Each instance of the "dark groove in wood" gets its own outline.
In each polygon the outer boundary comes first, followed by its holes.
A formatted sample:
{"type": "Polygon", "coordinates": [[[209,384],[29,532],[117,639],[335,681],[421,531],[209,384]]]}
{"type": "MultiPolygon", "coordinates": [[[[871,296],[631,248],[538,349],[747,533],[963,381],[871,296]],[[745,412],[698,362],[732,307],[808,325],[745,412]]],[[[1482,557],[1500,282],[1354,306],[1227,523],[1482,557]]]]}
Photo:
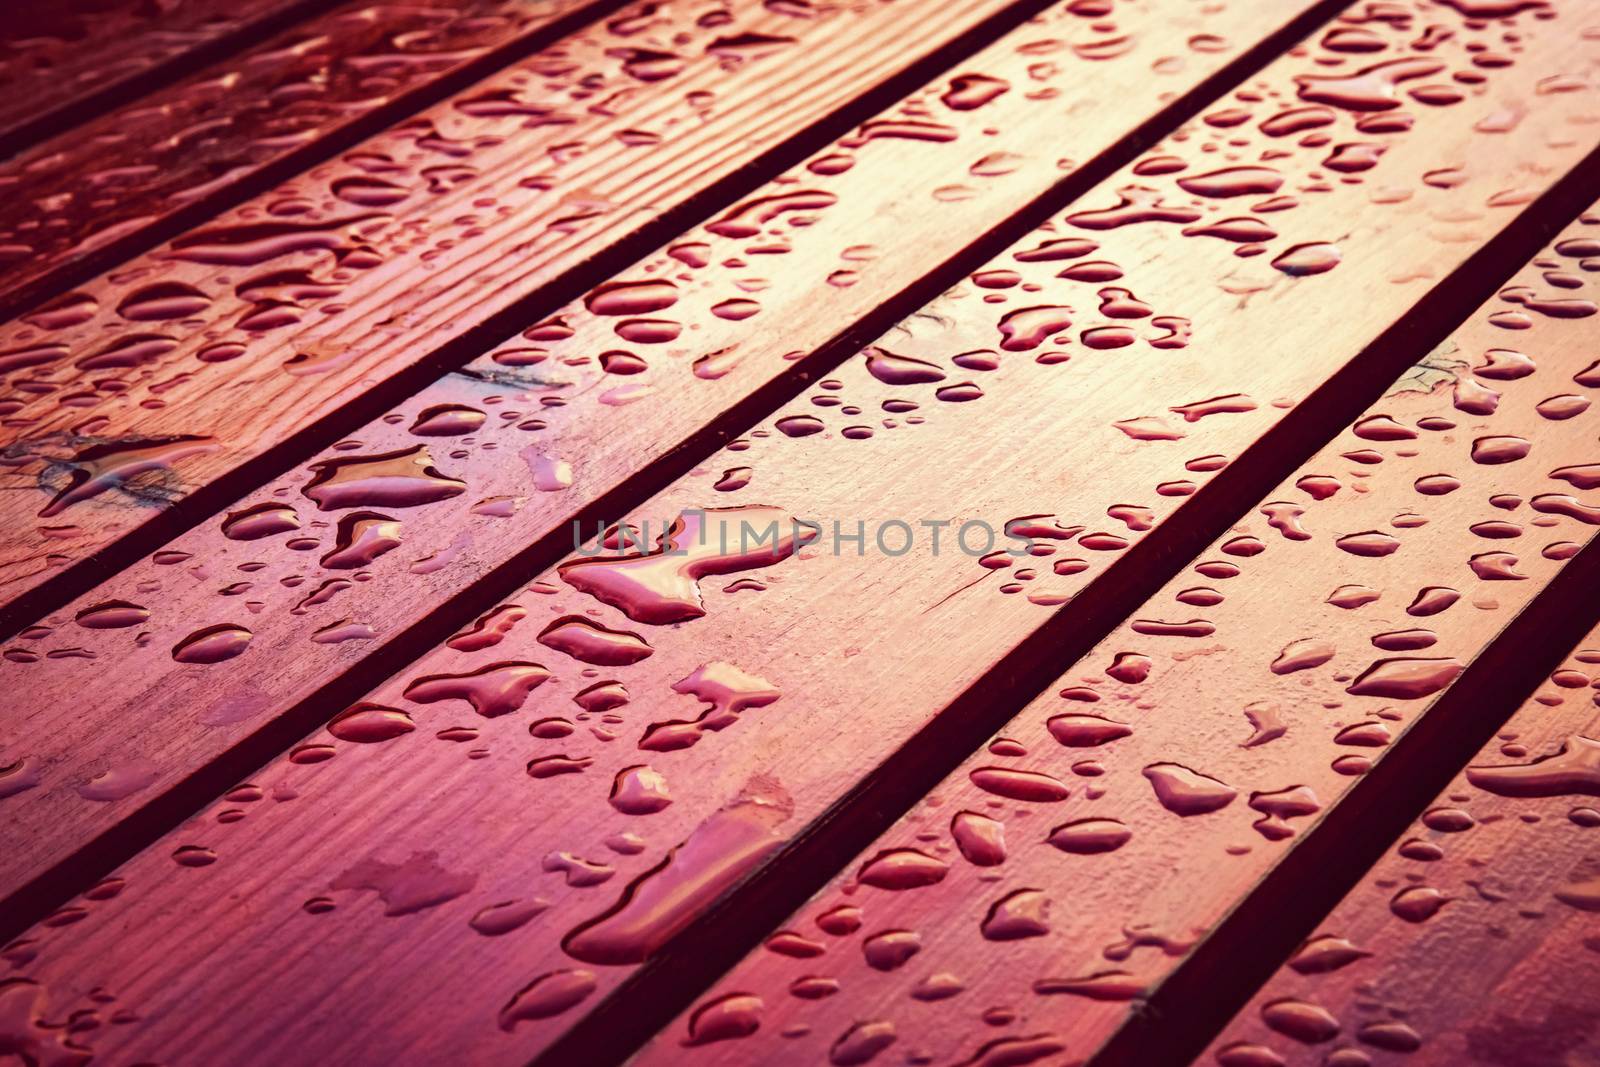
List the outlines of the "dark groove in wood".
{"type": "MultiPolygon", "coordinates": [[[[1214,77],[1145,124],[1113,153],[1064,179],[1013,218],[846,329],[572,517],[573,524],[538,540],[378,647],[346,672],[304,699],[36,878],[0,900],[0,945],[14,938],[256,771],[389,676],[498,603],[503,596],[571,553],[574,529],[587,529],[634,509],[801,393],[810,384],[1071,201],[1122,167],[1254,70],[1263,61],[1233,77],[1214,77]]],[[[459,369],[483,351],[569,302],[662,245],[740,200],[1052,5],[1056,0],[1024,0],[949,42],[693,197],[632,232],[615,245],[497,313],[342,408],[181,501],[132,533],[18,598],[0,614],[0,640],[7,639],[246,495],[358,430],[443,374],[459,369]]],[[[1326,0],[1297,32],[1276,35],[1283,47],[1352,1],[1326,0]]]]}
{"type": "Polygon", "coordinates": [[[1464,671],[1454,684],[1293,848],[1148,998],[1145,1004],[1089,1061],[1091,1067],[1142,1067],[1151,1063],[1182,1064],[1201,1054],[1256,993],[1446,788],[1600,619],[1594,592],[1600,585],[1600,540],[1591,541],[1464,671]]]}
{"type": "Polygon", "coordinates": [[[436,78],[405,91],[334,130],[255,168],[248,174],[184,205],[145,227],[110,242],[82,257],[67,262],[0,298],[0,323],[7,322],[139,255],[144,254],[219,215],[269,191],[295,175],[317,167],[384,130],[459,93],[492,74],[554,44],[562,38],[625,7],[633,0],[593,0],[436,78]]]}
{"type": "MultiPolygon", "coordinates": [[[[1446,278],[1162,524],[1128,550],[1121,561],[1016,647],[779,852],[675,938],[533,1062],[535,1067],[617,1064],[626,1060],[923,798],[1003,726],[1305,462],[1377,401],[1399,376],[1445,339],[1558,232],[1590,206],[1600,177],[1598,148],[1446,278]]],[[[1350,866],[1336,892],[1321,884],[1328,856],[1318,855],[1266,880],[1268,914],[1278,907],[1291,916],[1274,935],[1254,924],[1255,906],[1242,907],[1154,994],[1151,1010],[1111,1041],[1093,1063],[1138,1066],[1185,1063],[1216,1033],[1371,863],[1350,866]],[[1190,1020],[1167,1005],[1190,1007],[1197,999],[1222,1006],[1190,1020]],[[1253,981],[1240,982],[1247,958],[1254,962],[1253,981]],[[1308,910],[1308,901],[1325,899],[1325,907],[1308,910]]],[[[1484,737],[1451,738],[1452,763],[1417,789],[1401,782],[1414,804],[1388,796],[1383,824],[1394,832],[1374,834],[1365,802],[1347,808],[1363,813],[1316,840],[1380,839],[1371,856],[1379,856],[1543,676],[1543,668],[1525,685],[1500,683],[1484,737]]],[[[1572,632],[1565,645],[1548,637],[1551,664],[1592,625],[1591,612],[1571,611],[1572,602],[1600,583],[1600,548],[1592,546],[1561,572],[1558,595],[1543,594],[1513,626],[1521,644],[1567,610],[1560,633],[1572,632]]],[[[1480,699],[1486,673],[1476,670],[1450,691],[1460,703],[1480,699]]],[[[1502,641],[1480,660],[1511,677],[1502,641]]],[[[1380,773],[1369,775],[1381,788],[1399,773],[1380,773]]],[[[1452,716],[1425,715],[1434,725],[1452,716]]]]}
{"type": "MultiPolygon", "coordinates": [[[[280,33],[302,20],[346,4],[350,0],[300,0],[271,15],[242,24],[234,30],[146,69],[110,83],[0,132],[0,158],[14,155],[119,106],[164,87],[205,67],[242,51],[266,37],[280,33]]],[[[1,318],[11,318],[9,310],[1,318]]]]}

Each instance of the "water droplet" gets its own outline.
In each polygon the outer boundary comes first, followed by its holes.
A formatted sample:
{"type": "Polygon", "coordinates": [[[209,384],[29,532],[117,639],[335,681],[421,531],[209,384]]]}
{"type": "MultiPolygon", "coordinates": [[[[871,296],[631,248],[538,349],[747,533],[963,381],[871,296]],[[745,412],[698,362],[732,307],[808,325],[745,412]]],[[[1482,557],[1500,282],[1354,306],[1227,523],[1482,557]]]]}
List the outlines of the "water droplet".
{"type": "Polygon", "coordinates": [[[1229,805],[1236,796],[1237,790],[1211,777],[1174,763],[1158,763],[1144,767],[1143,774],[1150,781],[1160,803],[1170,811],[1185,817],[1215,812],[1229,805]]]}
{"type": "Polygon", "coordinates": [[[857,875],[857,880],[863,884],[886,890],[904,890],[936,884],[943,880],[949,869],[948,864],[916,849],[892,849],[881,852],[863,865],[857,875]]]}
{"type": "Polygon", "coordinates": [[[1319,274],[1331,270],[1341,262],[1342,254],[1336,245],[1325,242],[1311,242],[1293,246],[1272,261],[1274,267],[1286,274],[1297,277],[1319,274]]]}
{"type": "Polygon", "coordinates": [[[1098,854],[1118,850],[1131,839],[1132,833],[1126,825],[1115,819],[1103,818],[1089,818],[1063,824],[1053,829],[1047,840],[1049,844],[1065,852],[1073,854],[1098,854]]]}
{"type": "Polygon", "coordinates": [[[563,950],[581,962],[613,966],[641,962],[781,844],[775,828],[793,812],[787,797],[744,797],[710,816],[660,863],[630,884],[611,910],[574,928],[562,942],[563,950]]]}
{"type": "Polygon", "coordinates": [[[342,712],[329,722],[327,729],[337,739],[348,742],[367,744],[389,741],[414,731],[415,725],[408,714],[401,710],[373,703],[360,703],[342,712]]]}
{"type": "Polygon", "coordinates": [[[650,656],[654,651],[639,634],[626,631],[613,630],[580,616],[566,616],[551,623],[541,632],[537,640],[548,647],[586,663],[609,666],[621,666],[635,663],[650,656]]]}
{"type": "Polygon", "coordinates": [[[265,503],[227,514],[222,524],[223,535],[231,539],[245,541],[254,540],[299,529],[300,523],[297,515],[292,507],[283,504],[265,503]]]}
{"type": "Polygon", "coordinates": [[[502,1031],[513,1032],[520,1021],[548,1018],[566,1012],[593,994],[598,986],[594,974],[588,970],[571,969],[553,971],[539,976],[513,996],[500,1010],[497,1023],[502,1031]]]}
{"type": "Polygon", "coordinates": [[[463,404],[441,404],[428,407],[419,413],[409,432],[418,436],[458,436],[472,433],[481,428],[486,418],[486,412],[463,404]]]}
{"type": "Polygon", "coordinates": [[[253,636],[251,632],[243,627],[231,624],[219,624],[195,631],[174,646],[171,658],[182,663],[211,664],[230,659],[242,653],[248,646],[253,636]]]}
{"type": "Polygon", "coordinates": [[[144,607],[123,600],[109,600],[78,611],[74,621],[79,625],[89,629],[106,629],[123,628],[142,624],[150,618],[150,612],[144,607]]]}
{"type": "Polygon", "coordinates": [[[998,767],[985,767],[972,770],[969,776],[974,785],[986,792],[1009,799],[1038,803],[1051,803],[1065,800],[1070,794],[1068,787],[1058,779],[1042,772],[1031,772],[998,767]]]}
{"type": "Polygon", "coordinates": [[[698,582],[702,578],[775,565],[790,557],[803,541],[796,522],[781,509],[754,505],[723,509],[700,509],[681,513],[662,536],[655,551],[612,558],[584,559],[563,564],[558,572],[566,583],[623,612],[632,621],[660,625],[697,619],[706,613],[698,582]]]}
{"type": "Polygon", "coordinates": [[[1283,176],[1277,171],[1263,166],[1238,166],[1213,171],[1202,174],[1177,178],[1179,187],[1195,195],[1213,198],[1228,198],[1247,195],[1269,195],[1276,192],[1283,184],[1283,176]]]}
{"type": "Polygon", "coordinates": [[[313,478],[302,491],[324,511],[355,507],[414,507],[450,498],[465,491],[466,483],[443,475],[436,468],[426,445],[382,454],[325,460],[311,464],[313,478]]]}
{"type": "Polygon", "coordinates": [[[493,718],[520,710],[530,693],[550,678],[550,672],[540,664],[525,662],[501,662],[488,665],[466,674],[454,675],[443,674],[421,677],[410,683],[404,693],[406,699],[425,705],[455,698],[466,701],[479,716],[493,718]]]}
{"type": "Polygon", "coordinates": [[[1042,890],[1026,888],[1013,891],[991,906],[980,926],[980,932],[985,939],[993,941],[1009,941],[1041,936],[1049,933],[1049,916],[1051,903],[1042,890]]]}
{"type": "Polygon", "coordinates": [[[1451,683],[1465,667],[1453,658],[1424,658],[1398,657],[1376,661],[1371,665],[1348,686],[1346,691],[1356,696],[1373,696],[1398,699],[1419,699],[1440,691],[1451,683]]]}

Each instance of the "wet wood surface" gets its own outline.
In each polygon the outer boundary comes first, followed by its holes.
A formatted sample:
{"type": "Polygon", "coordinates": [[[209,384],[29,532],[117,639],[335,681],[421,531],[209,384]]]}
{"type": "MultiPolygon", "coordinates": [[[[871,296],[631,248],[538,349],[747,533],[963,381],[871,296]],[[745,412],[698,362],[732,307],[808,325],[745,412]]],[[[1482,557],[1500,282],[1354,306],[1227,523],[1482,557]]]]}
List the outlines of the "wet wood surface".
{"type": "MultiPolygon", "coordinates": [[[[973,756],[658,1039],[636,1063],[676,1063],[686,1045],[705,1043],[696,1058],[720,1064],[823,1061],[843,1048],[881,1046],[940,1062],[967,1062],[993,1041],[1078,1063],[1090,1058],[1204,935],[1335,806],[1592,534],[1600,515],[1578,490],[1593,457],[1594,344],[1600,335],[1586,263],[1600,216],[1574,228],[1357,420],[973,756]]],[[[1421,923],[1456,886],[1436,886],[1397,886],[1400,914],[1421,923]]],[[[1402,957],[1421,969],[1460,967],[1470,948],[1419,941],[1402,957]]],[[[1424,978],[1394,1014],[1368,1022],[1392,1024],[1438,994],[1424,978]]],[[[1393,1026],[1363,1043],[1368,1052],[1399,1051],[1393,1026]]],[[[1495,881],[1464,858],[1460,876],[1495,881]]],[[[1227,1067],[1276,1062],[1235,1053],[1227,1067]]],[[[1483,913],[1452,929],[1485,931],[1483,913]]],[[[1539,879],[1570,874],[1559,862],[1539,879]]],[[[1327,1045],[1301,1061],[1320,1064],[1327,1045]]],[[[1566,984],[1563,966],[1546,980],[1566,984]]]]}
{"type": "Polygon", "coordinates": [[[582,5],[575,0],[470,0],[436,8],[400,3],[367,6],[339,5],[154,93],[132,99],[0,163],[0,242],[7,250],[0,306],[28,312],[63,290],[62,282],[89,261],[127,259],[122,249],[141,251],[156,243],[149,235],[172,229],[180,213],[201,223],[215,213],[214,203],[306,150],[318,150],[377,109],[394,106],[496,48],[534,31],[582,5]]]}
{"type": "MultiPolygon", "coordinates": [[[[335,446],[121,573],[6,646],[7,666],[27,685],[26,709],[6,732],[7,751],[29,762],[38,785],[9,802],[18,815],[2,882],[8,893],[114,828],[223,753],[342,678],[366,673],[370,684],[393,672],[395,637],[429,621],[455,595],[544,542],[545,567],[573,548],[573,518],[638,471],[768,384],[780,383],[815,350],[1089,159],[1059,155],[1060,127],[1071,126],[1071,151],[1093,153],[1119,143],[1140,121],[1128,103],[1141,92],[1149,112],[1214,72],[1268,24],[1245,7],[1186,20],[1166,16],[1156,4],[1130,5],[1119,15],[1116,54],[1100,56],[1092,44],[1109,36],[1065,3],[990,47],[801,164],[619,274],[631,287],[602,286],[433,384],[335,446]],[[351,506],[311,490],[321,470],[381,470],[371,457],[399,456],[391,470],[413,478],[405,492],[351,506]],[[230,626],[238,638],[226,657],[208,663],[177,651],[196,633],[230,626]],[[192,709],[156,733],[105,729],[154,703],[192,709]],[[108,776],[123,783],[117,797],[85,802],[84,783],[108,776]],[[113,661],[126,669],[90,687],[84,679],[113,661]],[[441,476],[419,477],[430,462],[441,476]]],[[[740,491],[737,475],[720,481],[715,500],[740,491]]]]}
{"type": "Polygon", "coordinates": [[[10,600],[148,523],[162,511],[376,388],[495,315],[535,298],[544,287],[921,57],[1011,6],[1002,0],[959,0],[928,10],[877,0],[820,8],[739,0],[725,4],[683,1],[637,7],[568,37],[317,167],[63,297],[59,304],[0,327],[0,345],[13,369],[0,388],[0,444],[6,461],[1,520],[13,531],[0,562],[0,596],[10,600]]]}
{"type": "MultiPolygon", "coordinates": [[[[1434,5],[1382,5],[1326,30],[710,460],[628,520],[637,528],[682,516],[685,548],[697,529],[791,517],[824,522],[822,542],[629,561],[575,560],[521,591],[26,936],[25,993],[60,1018],[94,996],[125,1015],[83,1039],[113,1059],[389,1061],[450,1054],[521,1061],[546,1045],[721,893],[823,811],[1095,578],[1118,581],[1117,556],[1206,497],[1209,476],[1315,397],[1318,387],[1595,145],[1594,41],[1539,6],[1508,25],[1434,5]],[[981,520],[1030,542],[1026,558],[951,550],[965,522],[981,520]],[[906,521],[915,532],[909,551],[836,545],[839,525],[906,521]],[[923,520],[950,523],[942,553],[916,532],[923,520]]],[[[752,1036],[748,1002],[713,1005],[695,1057],[867,1062],[890,1022],[948,1059],[1003,1038],[1042,1031],[1087,1051],[1117,1024],[1134,981],[1079,988],[1109,944],[1141,984],[1180,954],[1297,830],[1294,785],[1315,791],[1319,807],[1338,797],[1337,732],[1399,702],[1395,720],[1375,719],[1394,734],[1588,536],[1584,507],[1552,500],[1542,459],[1518,461],[1515,439],[1537,436],[1539,455],[1582,466],[1592,436],[1578,410],[1592,332],[1580,266],[1537,268],[1528,293],[1512,288],[1372,413],[1395,422],[1361,423],[1319,458],[1346,491],[1304,488],[1227,539],[1258,537],[1262,563],[1299,553],[1292,570],[1251,583],[1252,543],[1218,547],[1220,568],[1185,575],[1062,686],[1104,690],[1134,726],[1095,757],[1060,756],[1050,719],[1095,703],[1052,694],[1016,721],[1027,737],[978,757],[983,791],[884,846],[930,849],[932,865],[893,858],[869,879],[936,883],[911,892],[868,884],[840,903],[863,903],[867,926],[835,914],[820,939],[810,926],[749,965],[778,969],[752,1036]],[[1037,897],[1018,898],[981,929],[1002,888],[1050,895],[1073,848],[1012,833],[1003,883],[964,893],[945,824],[963,806],[1021,821],[1034,803],[1103,811],[1134,836],[1101,855],[1103,871],[1067,878],[1077,900],[1045,911],[1037,897]],[[1368,650],[1371,634],[1418,628],[1405,609],[1419,584],[1465,591],[1456,608],[1429,615],[1427,666],[1368,668],[1376,659],[1408,655],[1417,634],[1368,650]],[[1524,342],[1551,336],[1539,374],[1469,369],[1525,318],[1524,342]],[[787,986],[823,957],[852,969],[851,997],[792,997],[787,986]],[[943,949],[967,992],[953,1005],[906,996],[943,949]],[[1291,729],[1246,747],[1245,706],[1276,695],[1291,729]],[[1499,581],[1506,530],[1527,524],[1518,581],[1499,581]],[[1331,589],[1361,581],[1382,594],[1364,610],[1329,607],[1331,589]],[[1048,1026],[1026,1032],[1018,1004],[1069,998],[1048,1026]],[[1151,659],[1148,680],[1102,674],[1129,650],[1151,659]],[[813,1027],[779,1047],[780,1010],[813,1027]],[[1463,486],[1442,496],[1414,480],[1445,473],[1463,486]],[[1226,812],[1227,830],[1195,833],[1195,819],[1226,812]],[[1243,820],[1245,789],[1275,797],[1243,820]],[[1197,874],[1170,874],[1191,848],[1197,874]],[[1526,496],[1519,514],[1489,496],[1526,496]]],[[[308,499],[337,508],[469,495],[412,462],[384,486],[359,464],[322,468],[308,499]]],[[[191,662],[223,661],[238,633],[207,629],[173,647],[191,662]]],[[[681,1025],[648,1055],[681,1063],[681,1025]]]]}
{"type": "Polygon", "coordinates": [[[1356,1063],[1358,1053],[1374,1063],[1457,1064],[1586,1064],[1600,1061],[1600,1038],[1592,1025],[1600,1010],[1600,954],[1594,914],[1600,907],[1600,872],[1594,836],[1600,824],[1600,719],[1595,699],[1600,635],[1591,634],[1431,806],[1220,1037],[1205,1062],[1223,1065],[1356,1063]]]}
{"type": "Polygon", "coordinates": [[[140,76],[230,38],[242,40],[289,15],[327,5],[298,0],[265,0],[247,6],[221,0],[171,0],[161,3],[141,3],[134,0],[68,0],[58,3],[19,2],[8,6],[0,31],[0,139],[9,152],[54,118],[94,97],[131,89],[140,76]]]}

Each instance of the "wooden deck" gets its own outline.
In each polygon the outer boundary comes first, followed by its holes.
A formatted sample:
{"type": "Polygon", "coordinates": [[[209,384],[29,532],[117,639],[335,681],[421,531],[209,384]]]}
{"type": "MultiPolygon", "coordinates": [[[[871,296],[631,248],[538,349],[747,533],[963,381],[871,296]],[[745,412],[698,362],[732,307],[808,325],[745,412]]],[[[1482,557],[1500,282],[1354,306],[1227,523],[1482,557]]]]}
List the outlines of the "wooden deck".
{"type": "Polygon", "coordinates": [[[429,5],[75,1],[0,26],[0,258],[0,679],[0,1064],[614,1064],[1313,1065],[1600,1066],[1600,545],[1600,447],[1591,402],[1600,388],[1600,10],[1576,0],[451,0],[429,5]]]}

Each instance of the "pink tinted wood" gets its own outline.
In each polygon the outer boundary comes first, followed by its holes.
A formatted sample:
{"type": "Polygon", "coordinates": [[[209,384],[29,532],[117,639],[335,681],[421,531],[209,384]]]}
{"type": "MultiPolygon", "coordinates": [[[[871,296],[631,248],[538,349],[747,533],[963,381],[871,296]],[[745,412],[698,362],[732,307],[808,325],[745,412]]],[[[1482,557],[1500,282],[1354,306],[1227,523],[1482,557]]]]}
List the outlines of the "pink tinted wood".
{"type": "Polygon", "coordinates": [[[132,100],[0,163],[0,242],[9,258],[0,285],[0,304],[13,306],[27,294],[37,294],[110,244],[134,244],[199,201],[222,195],[330,134],[342,133],[371,112],[417,92],[496,47],[533,32],[584,5],[577,0],[460,0],[433,8],[406,3],[337,6],[159,91],[132,100]]]}
{"type": "MultiPolygon", "coordinates": [[[[693,551],[676,578],[658,564],[550,572],[133,861],[70,922],[29,932],[42,1011],[69,1012],[103,989],[135,1020],[95,1032],[95,1048],[113,1058],[191,1057],[236,1063],[311,1057],[363,1063],[453,1055],[500,1062],[535,1054],[708,902],[815,817],[1095,575],[1217,467],[1209,457],[1235,455],[1411,304],[1430,282],[1517,214],[1517,204],[1592,146],[1592,91],[1561,73],[1592,64],[1594,45],[1559,20],[1482,25],[1426,5],[1453,34],[1428,33],[1422,16],[1347,23],[1437,79],[1514,31],[1520,51],[1511,64],[1488,64],[1485,87],[1458,103],[1420,106],[1403,83],[1392,97],[1414,119],[1359,181],[1324,181],[1323,161],[1367,111],[1333,110],[1326,143],[1274,139],[1259,127],[1339,75],[1371,64],[1321,42],[1287,58],[1150,157],[1187,163],[1141,164],[991,265],[1020,276],[1012,286],[961,285],[783,413],[631,516],[637,526],[715,505],[713,524],[794,515],[831,522],[1022,520],[1039,556],[982,560],[920,538],[910,553],[763,544],[743,558],[693,551]],[[1263,255],[1236,257],[1231,242],[1182,230],[1288,195],[1263,255]],[[1219,198],[1213,168],[1256,165],[1248,199],[1219,198]],[[1032,254],[1043,242],[1085,240],[1099,246],[1069,261],[1032,254]],[[1124,197],[1192,222],[1136,222],[1114,205],[1124,197]],[[1550,171],[1532,184],[1520,162],[1536,151],[1550,171]],[[1125,318],[1137,298],[1154,314],[1125,318]]],[[[1238,749],[1248,727],[1237,700],[1203,701],[1237,674],[1209,639],[1166,636],[1143,622],[1137,647],[1216,675],[1173,672],[1181,715],[1147,717],[1125,741],[1128,806],[1115,809],[1157,843],[1156,859],[1219,842],[1151,802],[1142,766],[1184,755],[1241,787],[1282,788],[1294,780],[1234,763],[1316,748],[1293,763],[1331,797],[1327,731],[1291,731],[1295,744],[1238,749]]],[[[1332,538],[1385,526],[1395,510],[1351,489],[1332,498],[1310,541],[1281,543],[1330,558],[1294,585],[1280,577],[1213,607],[1161,604],[1160,621],[1227,620],[1274,642],[1247,662],[1268,692],[1299,693],[1303,678],[1264,670],[1354,567],[1382,585],[1386,557],[1341,551],[1332,538]]],[[[1176,904],[1231,900],[1240,885],[1173,880],[1164,863],[1140,863],[1100,910],[1060,909],[1052,921],[1108,925],[1084,937],[1016,940],[988,975],[1027,986],[1041,971],[1017,952],[1048,943],[1053,974],[1078,952],[1083,966],[1169,902],[1141,895],[1153,884],[1176,904]]],[[[988,944],[967,921],[917,919],[918,893],[879,897],[867,928],[829,958],[864,968],[859,941],[896,927],[947,928],[964,981],[988,944]]],[[[1539,399],[1571,390],[1565,371],[1507,384],[1493,435],[1551,433],[1574,453],[1593,434],[1533,413],[1539,399]]],[[[1358,447],[1435,449],[1472,488],[1451,496],[1477,519],[1488,476],[1546,481],[1535,465],[1471,465],[1466,431],[1420,431],[1415,441],[1358,447]]],[[[1404,558],[1443,585],[1470,577],[1458,523],[1440,503],[1404,558]]],[[[1533,580],[1495,584],[1501,615],[1463,605],[1432,623],[1456,654],[1558,566],[1530,551],[1520,565],[1533,580]]],[[[853,992],[852,1020],[910,1004],[911,970],[853,992]]],[[[921,1033],[992,1041],[996,1030],[940,1004],[921,1033]]],[[[1043,723],[1030,717],[1033,760],[1072,777],[1043,723]]],[[[931,890],[919,906],[951,916],[994,900],[931,890]]],[[[753,1040],[702,1049],[774,1062],[773,1025],[753,1040]]],[[[1365,614],[1342,639],[1355,670],[1370,662],[1365,614]]],[[[1073,999],[1074,1025],[1109,1026],[1118,1009],[1073,999]]],[[[1264,858],[1254,810],[1225,837],[1264,858]]],[[[1015,833],[1016,863],[1061,857],[1026,848],[1049,832],[1041,815],[1038,834],[1015,833]]],[[[1545,333],[1593,329],[1510,303],[1545,333]]],[[[183,645],[192,660],[230,646],[216,631],[183,645]]],[[[807,1052],[822,1055],[851,1023],[828,1020],[807,1052]]],[[[1057,785],[1002,775],[995,788],[1033,795],[1057,785]]],[[[1588,528],[1542,512],[1562,527],[1527,537],[1572,540],[1588,528]]],[[[1448,398],[1397,392],[1390,411],[1422,400],[1449,413],[1448,398]]],[[[784,1010],[795,961],[763,998],[784,1010]]],[[[903,937],[872,942],[883,964],[905,951],[903,937]]],[[[1455,366],[1421,378],[1447,389],[1455,366]]],[[[1365,465],[1329,459],[1341,479],[1365,465]]],[[[1085,706],[1051,697],[1048,715],[1085,706]]],[[[984,755],[1028,771],[1028,759],[984,755]]]]}
{"type": "Polygon", "coordinates": [[[0,548],[0,598],[10,600],[139,526],[196,487],[220,478],[591,257],[911,63],[1011,5],[1004,0],[955,0],[932,7],[868,0],[824,8],[749,0],[639,4],[474,85],[460,94],[87,285],[51,308],[0,328],[0,346],[11,369],[0,389],[0,450],[6,459],[0,519],[13,533],[0,548]]]}
{"type": "MultiPolygon", "coordinates": [[[[1274,24],[1242,6],[1205,17],[1172,18],[1156,4],[1126,5],[1119,15],[1116,49],[1100,49],[1106,24],[1065,2],[643,261],[605,286],[437,382],[355,435],[115,577],[7,647],[4,670],[17,672],[27,711],[6,735],[5,753],[38,769],[39,786],[5,803],[15,818],[2,884],[10,892],[167,793],[184,777],[352,670],[380,680],[395,664],[387,643],[543,537],[553,539],[544,559],[558,559],[572,543],[571,518],[759,389],[792,372],[794,357],[806,355],[1050,187],[1068,166],[1057,145],[1091,155],[1124,137],[1166,97],[1191,88],[1274,24]],[[433,463],[440,479],[413,478],[399,495],[332,498],[316,486],[318,470],[373,471],[372,456],[396,456],[402,476],[433,463]],[[240,658],[207,663],[175,651],[196,633],[234,626],[240,658]],[[186,710],[158,732],[106,728],[142,716],[152,703],[186,710]],[[109,772],[128,784],[116,801],[85,802],[80,787],[109,772]]],[[[734,457],[716,483],[713,501],[739,493],[745,464],[734,457]]],[[[1001,294],[1012,281],[1003,270],[986,275],[976,293],[1001,294]]],[[[1069,261],[1047,261],[1033,268],[1045,280],[1069,261]]]]}
{"type": "Polygon", "coordinates": [[[1223,1034],[1201,1062],[1236,1067],[1404,1062],[1421,1066],[1467,1064],[1582,1064],[1600,1062],[1600,1039],[1591,1024],[1600,1012],[1600,949],[1594,913],[1600,910],[1600,872],[1595,843],[1600,813],[1600,713],[1596,709],[1600,634],[1591,634],[1419,819],[1402,840],[1323,923],[1223,1034]]]}
{"type": "Polygon", "coordinates": [[[0,142],[24,137],[49,117],[105,93],[134,91],[140,76],[209,46],[224,45],[228,38],[240,39],[261,28],[315,7],[306,0],[262,0],[246,5],[228,0],[171,0],[152,4],[135,0],[72,0],[44,4],[22,0],[8,6],[0,26],[0,142]]]}
{"type": "MultiPolygon", "coordinates": [[[[954,773],[656,1041],[637,1063],[680,1063],[688,1043],[697,1061],[725,1065],[793,1061],[851,1063],[871,1047],[948,1062],[1025,1063],[1057,1056],[1082,1063],[1138,1008],[1131,1002],[1153,989],[1362,775],[1592,535],[1600,513],[1584,489],[1595,485],[1595,346],[1600,337],[1592,272],[1600,214],[1570,230],[1369,410],[954,773]]],[[[1463,958],[1449,945],[1419,941],[1410,957],[1419,971],[1463,958]]],[[[1417,919],[1438,902],[1422,887],[1408,887],[1401,909],[1417,919]]],[[[1432,997],[1426,979],[1407,993],[1407,1007],[1432,997]]],[[[1228,1067],[1272,1063],[1238,1056],[1228,1067]]]]}

